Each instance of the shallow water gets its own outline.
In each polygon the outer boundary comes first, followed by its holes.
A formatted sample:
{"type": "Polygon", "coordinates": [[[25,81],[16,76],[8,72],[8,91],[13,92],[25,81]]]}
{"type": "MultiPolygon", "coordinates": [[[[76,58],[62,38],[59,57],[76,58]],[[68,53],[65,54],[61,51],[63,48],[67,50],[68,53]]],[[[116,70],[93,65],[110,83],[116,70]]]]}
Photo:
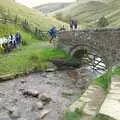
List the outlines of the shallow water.
{"type": "MultiPolygon", "coordinates": [[[[28,90],[26,89],[34,90],[38,91],[41,94],[45,93],[49,95],[50,96],[52,100],[44,106],[43,110],[47,110],[51,111],[42,119],[45,120],[57,120],[62,114],[69,106],[73,101],[77,99],[88,85],[90,81],[94,75],[91,71],[86,68],[82,68],[78,69],[70,70],[51,72],[36,73],[25,77],[16,79],[11,81],[3,82],[5,83],[0,83],[0,118],[5,117],[10,119],[7,120],[13,120],[9,114],[8,111],[12,108],[16,107],[18,112],[19,110],[19,118],[23,118],[26,120],[36,120],[39,115],[41,114],[42,110],[37,109],[36,104],[39,100],[38,98],[30,96],[27,96],[27,97],[22,94],[22,90],[28,90]],[[72,90],[72,95],[67,93],[71,93],[72,90]]],[[[14,120],[18,120],[18,118],[14,118],[14,120]]]]}

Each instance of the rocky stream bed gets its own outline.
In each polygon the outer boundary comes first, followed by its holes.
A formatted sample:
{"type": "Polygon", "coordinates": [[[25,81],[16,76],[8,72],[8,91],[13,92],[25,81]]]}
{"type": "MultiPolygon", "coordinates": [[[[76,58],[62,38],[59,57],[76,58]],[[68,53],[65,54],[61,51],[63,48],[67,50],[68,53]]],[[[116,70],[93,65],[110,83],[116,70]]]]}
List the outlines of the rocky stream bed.
{"type": "Polygon", "coordinates": [[[35,73],[28,76],[0,83],[0,120],[57,120],[70,105],[71,104],[79,97],[88,85],[90,81],[90,79],[94,76],[90,69],[85,68],[87,67],[82,67],[82,68],[71,70],[66,70],[51,72],[45,72],[35,73]]]}

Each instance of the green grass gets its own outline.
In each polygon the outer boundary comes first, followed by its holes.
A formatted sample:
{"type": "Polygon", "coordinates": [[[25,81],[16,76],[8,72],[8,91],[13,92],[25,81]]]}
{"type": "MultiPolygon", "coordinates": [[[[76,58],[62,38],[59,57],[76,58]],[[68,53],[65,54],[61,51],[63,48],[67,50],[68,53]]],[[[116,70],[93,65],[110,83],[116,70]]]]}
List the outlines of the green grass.
{"type": "Polygon", "coordinates": [[[113,72],[113,74],[116,74],[120,75],[120,66],[118,66],[120,65],[116,66],[113,72]]]}
{"type": "Polygon", "coordinates": [[[57,11],[58,10],[64,8],[72,3],[47,3],[49,4],[39,5],[41,6],[36,6],[35,8],[41,11],[41,12],[46,14],[57,11]]]}
{"type": "Polygon", "coordinates": [[[47,45],[47,43],[43,42],[45,43],[39,42],[35,42],[37,43],[32,43],[31,45],[20,48],[22,49],[15,50],[12,52],[8,54],[2,55],[0,55],[0,75],[7,74],[7,73],[11,73],[24,72],[31,71],[35,69],[40,69],[44,70],[48,67],[49,63],[48,61],[49,59],[65,57],[66,55],[66,53],[62,50],[58,50],[51,47],[47,45]]]}
{"type": "Polygon", "coordinates": [[[60,27],[63,23],[64,25],[64,23],[57,20],[51,17],[47,16],[46,16],[42,14],[38,11],[34,9],[30,8],[27,7],[23,5],[13,1],[14,0],[0,0],[0,18],[6,18],[11,20],[15,20],[17,14],[18,22],[22,21],[26,19],[29,22],[30,26],[30,27],[33,31],[35,26],[39,28],[38,29],[42,30],[44,31],[49,29],[52,25],[57,25],[55,26],[60,27]]]}
{"type": "Polygon", "coordinates": [[[112,73],[111,70],[108,70],[106,73],[99,77],[95,79],[95,83],[100,86],[106,91],[108,90],[111,80],[112,73]]]}
{"type": "Polygon", "coordinates": [[[59,119],[60,120],[80,120],[81,117],[82,119],[82,114],[83,114],[82,110],[79,110],[77,109],[73,112],[68,112],[70,111],[65,112],[64,116],[59,119]]]}
{"type": "Polygon", "coordinates": [[[115,70],[110,69],[104,74],[99,77],[95,79],[95,83],[100,86],[106,91],[107,91],[111,82],[111,79],[112,75],[117,75],[115,74],[120,75],[120,65],[118,65],[113,69],[115,70]]]}
{"type": "Polygon", "coordinates": [[[54,49],[53,47],[48,44],[48,42],[41,42],[41,41],[36,39],[36,37],[28,32],[25,31],[19,26],[11,24],[0,24],[0,32],[1,36],[7,36],[9,32],[10,33],[15,33],[16,31],[20,31],[21,35],[22,33],[22,37],[23,41],[28,45],[21,46],[21,48],[19,49],[14,49],[12,52],[4,54],[0,53],[0,75],[2,75],[10,73],[24,72],[31,71],[35,69],[46,69],[49,65],[50,63],[48,61],[49,59],[65,57],[68,55],[62,50],[54,49]]]}
{"type": "Polygon", "coordinates": [[[114,119],[104,115],[97,115],[92,119],[95,120],[116,120],[114,119]]]}

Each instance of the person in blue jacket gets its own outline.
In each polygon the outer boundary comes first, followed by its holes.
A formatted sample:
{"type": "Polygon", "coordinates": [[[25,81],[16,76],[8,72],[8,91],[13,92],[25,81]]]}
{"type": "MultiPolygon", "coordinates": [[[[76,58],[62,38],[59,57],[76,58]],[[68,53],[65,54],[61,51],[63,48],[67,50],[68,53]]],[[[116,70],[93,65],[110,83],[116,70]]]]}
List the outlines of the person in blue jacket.
{"type": "Polygon", "coordinates": [[[53,28],[50,28],[48,32],[51,37],[49,40],[49,43],[52,43],[54,38],[56,38],[56,35],[57,31],[55,26],[51,27],[53,28]]]}

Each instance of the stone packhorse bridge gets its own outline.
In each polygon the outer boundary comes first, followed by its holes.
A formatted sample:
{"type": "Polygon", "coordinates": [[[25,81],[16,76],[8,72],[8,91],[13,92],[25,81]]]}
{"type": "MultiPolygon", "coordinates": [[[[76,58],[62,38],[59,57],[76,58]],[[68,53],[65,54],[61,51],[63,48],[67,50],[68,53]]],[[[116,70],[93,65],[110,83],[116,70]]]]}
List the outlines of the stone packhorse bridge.
{"type": "Polygon", "coordinates": [[[61,33],[60,33],[58,42],[57,43],[57,48],[61,48],[68,52],[69,53],[73,56],[77,53],[77,55],[82,53],[82,51],[87,51],[92,54],[98,55],[103,61],[106,65],[108,67],[110,67],[114,65],[119,63],[120,59],[120,28],[106,28],[102,29],[89,29],[74,31],[69,31],[61,33]]]}

